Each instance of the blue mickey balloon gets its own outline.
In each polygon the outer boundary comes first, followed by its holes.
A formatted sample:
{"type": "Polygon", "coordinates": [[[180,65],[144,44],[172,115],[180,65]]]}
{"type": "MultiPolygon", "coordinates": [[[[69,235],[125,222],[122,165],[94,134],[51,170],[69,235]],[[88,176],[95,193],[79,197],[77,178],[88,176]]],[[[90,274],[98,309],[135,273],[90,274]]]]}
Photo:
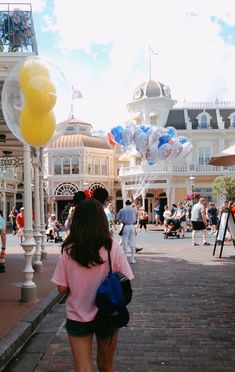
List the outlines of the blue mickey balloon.
{"type": "Polygon", "coordinates": [[[158,148],[159,148],[163,145],[169,142],[171,138],[170,137],[169,135],[163,135],[159,137],[159,141],[158,148]]]}
{"type": "Polygon", "coordinates": [[[117,133],[117,127],[115,127],[111,129],[111,133],[115,136],[117,133]]]}
{"type": "Polygon", "coordinates": [[[150,129],[151,128],[143,125],[140,126],[140,128],[144,131],[142,132],[147,133],[150,129]]]}
{"type": "Polygon", "coordinates": [[[122,126],[118,126],[116,127],[117,131],[117,132],[121,134],[123,131],[123,127],[122,126]]]}
{"type": "Polygon", "coordinates": [[[187,138],[183,136],[179,136],[178,138],[178,142],[182,144],[183,146],[183,144],[188,142],[187,138]]]}
{"type": "Polygon", "coordinates": [[[166,128],[167,132],[167,135],[171,138],[176,137],[177,133],[176,129],[173,127],[171,126],[166,128]]]}

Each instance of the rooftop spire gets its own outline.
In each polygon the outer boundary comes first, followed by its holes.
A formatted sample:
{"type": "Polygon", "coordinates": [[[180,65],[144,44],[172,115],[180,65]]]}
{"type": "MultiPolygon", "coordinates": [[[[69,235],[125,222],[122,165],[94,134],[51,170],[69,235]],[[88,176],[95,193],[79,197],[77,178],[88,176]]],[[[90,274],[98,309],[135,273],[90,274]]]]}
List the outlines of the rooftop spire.
{"type": "Polygon", "coordinates": [[[153,55],[158,55],[158,53],[156,53],[149,45],[149,80],[151,80],[151,75],[152,63],[151,65],[153,55]]]}

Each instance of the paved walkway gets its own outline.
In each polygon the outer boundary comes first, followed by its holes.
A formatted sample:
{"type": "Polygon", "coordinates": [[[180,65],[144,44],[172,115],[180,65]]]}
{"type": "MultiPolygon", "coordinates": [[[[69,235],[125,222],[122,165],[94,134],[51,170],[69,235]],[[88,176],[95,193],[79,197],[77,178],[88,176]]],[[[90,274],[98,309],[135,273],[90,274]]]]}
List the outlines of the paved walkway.
{"type": "MultiPolygon", "coordinates": [[[[165,371],[169,372],[208,371],[235,371],[235,248],[231,245],[225,245],[222,259],[218,259],[219,253],[218,248],[215,256],[212,255],[214,238],[210,237],[211,246],[204,246],[192,247],[190,233],[183,239],[173,239],[164,240],[161,232],[151,231],[146,234],[143,232],[138,235],[138,246],[142,245],[144,249],[137,257],[137,262],[133,267],[135,278],[133,282],[134,296],[129,308],[131,315],[131,320],[128,327],[120,331],[120,340],[115,360],[115,372],[150,372],[165,371]]],[[[72,371],[72,358],[65,331],[63,326],[65,311],[63,303],[50,312],[36,331],[33,338],[13,364],[5,371],[34,371],[38,372],[53,371],[72,371]]]]}

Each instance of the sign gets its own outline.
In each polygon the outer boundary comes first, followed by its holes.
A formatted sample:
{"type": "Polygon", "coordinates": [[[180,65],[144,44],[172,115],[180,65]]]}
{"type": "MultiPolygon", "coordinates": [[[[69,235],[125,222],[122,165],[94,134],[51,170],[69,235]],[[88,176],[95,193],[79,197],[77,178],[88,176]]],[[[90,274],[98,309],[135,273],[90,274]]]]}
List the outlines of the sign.
{"type": "Polygon", "coordinates": [[[216,247],[218,245],[222,246],[221,247],[219,258],[221,258],[225,239],[227,230],[230,232],[232,237],[234,246],[235,246],[235,222],[234,217],[230,210],[224,210],[226,211],[222,211],[219,224],[214,247],[213,255],[215,255],[216,247]]]}

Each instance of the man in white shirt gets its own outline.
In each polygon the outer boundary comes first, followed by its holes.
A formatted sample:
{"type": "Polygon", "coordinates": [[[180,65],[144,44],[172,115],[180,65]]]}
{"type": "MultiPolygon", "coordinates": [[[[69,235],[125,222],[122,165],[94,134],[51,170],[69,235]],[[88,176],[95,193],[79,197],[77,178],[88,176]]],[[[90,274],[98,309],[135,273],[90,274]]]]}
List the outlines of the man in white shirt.
{"type": "Polygon", "coordinates": [[[128,199],[125,203],[126,206],[119,211],[117,217],[118,220],[124,225],[122,235],[122,244],[125,254],[127,254],[128,245],[131,249],[131,256],[130,263],[132,264],[136,263],[135,259],[136,245],[136,234],[134,226],[138,218],[137,208],[131,206],[132,202],[128,199]]]}
{"type": "Polygon", "coordinates": [[[192,240],[193,246],[197,246],[199,245],[195,240],[196,235],[196,231],[202,231],[203,237],[203,245],[209,245],[211,244],[206,241],[207,235],[207,231],[206,227],[207,225],[205,209],[205,200],[204,198],[200,198],[198,203],[195,204],[192,209],[191,219],[192,227],[192,240]]]}

